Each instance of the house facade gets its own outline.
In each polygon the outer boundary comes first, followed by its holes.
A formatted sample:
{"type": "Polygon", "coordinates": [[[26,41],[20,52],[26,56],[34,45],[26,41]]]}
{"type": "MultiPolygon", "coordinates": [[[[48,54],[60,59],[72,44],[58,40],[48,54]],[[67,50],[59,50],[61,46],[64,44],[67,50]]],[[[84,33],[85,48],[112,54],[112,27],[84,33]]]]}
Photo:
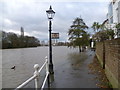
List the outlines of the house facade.
{"type": "Polygon", "coordinates": [[[115,36],[113,37],[118,38],[120,37],[120,30],[117,30],[115,27],[116,24],[120,23],[120,0],[113,0],[109,3],[108,10],[107,18],[108,20],[108,28],[112,28],[114,30],[115,36]]]}

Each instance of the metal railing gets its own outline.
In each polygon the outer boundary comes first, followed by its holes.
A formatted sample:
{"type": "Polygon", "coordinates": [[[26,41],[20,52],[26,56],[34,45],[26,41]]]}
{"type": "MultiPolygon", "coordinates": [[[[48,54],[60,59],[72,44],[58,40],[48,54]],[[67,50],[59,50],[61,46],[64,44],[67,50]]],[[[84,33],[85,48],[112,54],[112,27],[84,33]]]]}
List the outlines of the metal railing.
{"type": "Polygon", "coordinates": [[[40,88],[40,83],[39,82],[40,78],[39,80],[40,74],[40,73],[45,66],[46,66],[46,75],[41,87],[41,90],[43,90],[44,87],[46,82],[49,75],[49,68],[48,59],[46,55],[45,60],[45,61],[41,68],[40,68],[38,64],[35,64],[34,67],[35,70],[34,75],[20,85],[14,90],[19,90],[19,89],[24,87],[25,86],[30,82],[33,80],[35,80],[35,86],[36,90],[39,88],[40,88]]]}

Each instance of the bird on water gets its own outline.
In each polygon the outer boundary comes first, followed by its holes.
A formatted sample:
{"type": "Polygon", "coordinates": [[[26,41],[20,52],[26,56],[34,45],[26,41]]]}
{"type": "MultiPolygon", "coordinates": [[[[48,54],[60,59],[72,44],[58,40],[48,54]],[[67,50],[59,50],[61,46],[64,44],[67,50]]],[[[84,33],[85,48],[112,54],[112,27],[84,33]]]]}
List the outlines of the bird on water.
{"type": "Polygon", "coordinates": [[[14,71],[16,66],[12,66],[14,67],[11,67],[11,69],[14,69],[14,71]]]}

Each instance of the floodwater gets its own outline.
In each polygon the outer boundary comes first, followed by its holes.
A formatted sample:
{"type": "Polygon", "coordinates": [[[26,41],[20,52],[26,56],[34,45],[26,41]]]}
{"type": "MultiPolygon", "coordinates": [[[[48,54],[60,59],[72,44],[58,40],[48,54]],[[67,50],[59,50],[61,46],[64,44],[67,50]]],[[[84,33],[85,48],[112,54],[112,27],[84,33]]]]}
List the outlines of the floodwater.
{"type": "MultiPolygon", "coordinates": [[[[64,46],[54,46],[53,49],[53,55],[54,73],[54,80],[51,85],[51,87],[56,88],[96,88],[96,84],[95,86],[96,81],[92,79],[95,77],[95,76],[91,74],[88,74],[89,70],[87,66],[92,60],[92,59],[94,56],[94,52],[89,51],[89,50],[85,52],[80,54],[78,50],[79,49],[71,49],[64,46]]],[[[36,63],[40,65],[40,67],[41,67],[45,60],[45,56],[48,56],[48,47],[38,47],[36,48],[32,48],[14,49],[10,49],[2,50],[2,88],[15,88],[20,84],[26,80],[33,75],[34,71],[33,65],[36,64],[36,63]],[[16,66],[15,70],[14,70],[10,68],[14,66],[16,66]]],[[[25,87],[33,88],[34,86],[34,81],[30,83],[25,87]]],[[[40,81],[41,83],[45,74],[45,71],[43,69],[41,76],[40,74],[41,81],[40,81]]]]}
{"type": "Polygon", "coordinates": [[[52,85],[53,88],[99,88],[96,85],[97,81],[95,79],[95,75],[91,74],[90,75],[90,71],[88,67],[88,64],[92,62],[94,56],[94,52],[89,50],[86,51],[81,53],[78,52],[78,51],[67,53],[66,58],[65,60],[62,56],[61,59],[62,63],[60,65],[55,68],[54,81],[52,85]]]}

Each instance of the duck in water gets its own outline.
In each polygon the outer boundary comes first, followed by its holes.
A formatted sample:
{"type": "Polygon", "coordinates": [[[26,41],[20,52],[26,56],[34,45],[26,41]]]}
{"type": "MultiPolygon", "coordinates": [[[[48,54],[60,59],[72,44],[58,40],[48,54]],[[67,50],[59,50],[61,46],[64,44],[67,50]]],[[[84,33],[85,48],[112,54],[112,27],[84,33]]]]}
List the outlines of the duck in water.
{"type": "Polygon", "coordinates": [[[14,71],[16,66],[12,66],[14,67],[11,67],[11,69],[14,69],[14,71]]]}

